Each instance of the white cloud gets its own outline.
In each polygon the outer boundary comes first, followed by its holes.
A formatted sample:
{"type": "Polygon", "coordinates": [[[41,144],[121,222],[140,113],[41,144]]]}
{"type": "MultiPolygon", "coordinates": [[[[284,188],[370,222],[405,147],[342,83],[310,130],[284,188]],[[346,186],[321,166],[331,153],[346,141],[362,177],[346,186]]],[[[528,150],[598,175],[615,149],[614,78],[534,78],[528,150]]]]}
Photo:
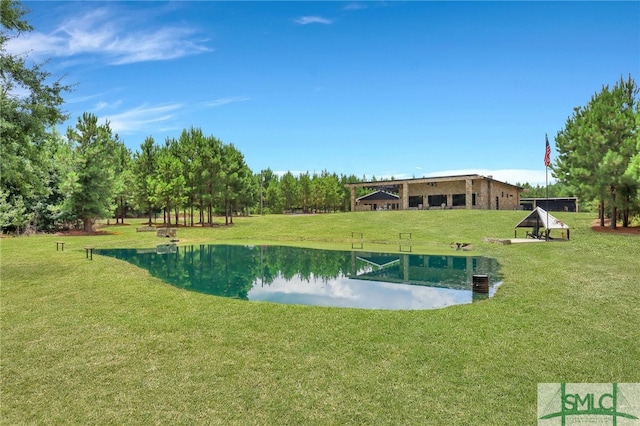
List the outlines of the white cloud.
{"type": "MultiPolygon", "coordinates": [[[[90,109],[92,113],[98,116],[100,121],[108,121],[112,130],[116,133],[123,135],[139,132],[164,132],[182,129],[179,119],[187,110],[191,111],[209,107],[217,107],[233,103],[247,101],[251,98],[238,96],[215,99],[209,102],[204,102],[197,105],[189,105],[182,102],[173,102],[152,105],[145,104],[134,107],[123,107],[123,100],[107,101],[102,100],[94,102],[90,109]]],[[[98,99],[106,94],[101,94],[88,96],[77,99],[76,103],[98,99]]]]}
{"type": "Polygon", "coordinates": [[[164,28],[152,33],[141,33],[131,34],[123,38],[118,38],[112,39],[109,43],[104,45],[104,50],[112,56],[112,64],[117,65],[138,62],[164,60],[172,59],[210,51],[210,49],[200,45],[200,41],[194,40],[189,40],[189,36],[193,35],[193,31],[182,28],[164,28]]]}
{"type": "Polygon", "coordinates": [[[106,109],[111,109],[118,108],[122,103],[122,101],[118,100],[118,101],[111,103],[103,101],[98,102],[95,106],[94,110],[98,111],[106,109]]]}
{"type": "Polygon", "coordinates": [[[29,53],[36,60],[46,57],[74,57],[90,54],[103,56],[109,64],[116,65],[147,61],[167,60],[210,51],[211,49],[205,46],[206,39],[198,39],[194,30],[186,27],[170,26],[148,29],[150,24],[143,26],[136,22],[136,17],[123,18],[117,9],[99,8],[89,12],[69,17],[49,34],[37,32],[25,33],[20,37],[9,40],[6,47],[8,52],[14,54],[29,53]],[[129,28],[137,28],[133,32],[129,28]]]}
{"type": "MultiPolygon", "coordinates": [[[[68,104],[73,104],[86,102],[94,99],[103,97],[104,95],[108,93],[109,92],[104,92],[100,93],[92,94],[88,95],[71,97],[65,101],[68,104]]],[[[100,102],[98,104],[102,103],[104,102],[100,102]]]]}
{"type": "Polygon", "coordinates": [[[301,17],[296,19],[295,22],[302,25],[312,24],[317,23],[322,24],[329,25],[333,23],[333,20],[319,16],[303,16],[301,17]]]}
{"type": "Polygon", "coordinates": [[[350,3],[343,7],[343,10],[353,11],[356,10],[362,10],[367,8],[367,5],[362,3],[350,3]]]}
{"type": "Polygon", "coordinates": [[[149,106],[145,105],[126,111],[116,114],[102,116],[101,120],[106,119],[110,124],[111,129],[116,133],[125,134],[134,131],[148,130],[152,124],[156,128],[160,125],[175,117],[175,112],[184,106],[181,104],[169,104],[158,106],[149,106]]]}
{"type": "Polygon", "coordinates": [[[325,279],[313,276],[306,280],[296,276],[289,280],[279,276],[265,286],[258,285],[259,279],[248,293],[249,301],[269,301],[281,303],[307,304],[312,305],[401,310],[399,309],[427,309],[440,308],[461,303],[470,303],[472,299],[470,292],[450,289],[375,281],[353,279],[346,277],[340,277],[333,279],[325,279]]]}
{"type": "Polygon", "coordinates": [[[234,103],[249,101],[251,99],[247,97],[238,96],[234,96],[236,97],[231,97],[219,98],[212,101],[206,102],[204,104],[205,106],[212,107],[217,107],[229,104],[234,103]]]}
{"type": "Polygon", "coordinates": [[[53,34],[46,34],[35,32],[28,33],[24,33],[17,37],[8,40],[5,47],[8,53],[16,55],[28,54],[41,55],[48,55],[65,56],[65,50],[62,46],[66,43],[64,38],[53,34]]]}

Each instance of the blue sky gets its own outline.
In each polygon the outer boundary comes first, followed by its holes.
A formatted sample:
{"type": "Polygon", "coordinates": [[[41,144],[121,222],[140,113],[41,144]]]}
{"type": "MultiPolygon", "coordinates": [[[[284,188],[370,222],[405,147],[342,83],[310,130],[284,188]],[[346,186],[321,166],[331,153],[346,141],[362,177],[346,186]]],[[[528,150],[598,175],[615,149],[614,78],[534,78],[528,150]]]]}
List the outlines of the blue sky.
{"type": "Polygon", "coordinates": [[[66,98],[65,110],[72,116],[62,131],[86,110],[109,122],[128,147],[135,151],[149,135],[159,144],[192,126],[237,147],[254,173],[268,167],[277,172],[329,171],[362,177],[410,177],[478,173],[513,183],[545,184],[544,137],[547,132],[551,142],[576,107],[584,105],[606,84],[613,85],[622,76],[640,80],[640,2],[208,2],[23,2],[32,12],[26,17],[36,30],[13,40],[7,49],[14,52],[31,51],[31,57],[39,60],[50,59],[46,69],[76,87],[66,98]]]}

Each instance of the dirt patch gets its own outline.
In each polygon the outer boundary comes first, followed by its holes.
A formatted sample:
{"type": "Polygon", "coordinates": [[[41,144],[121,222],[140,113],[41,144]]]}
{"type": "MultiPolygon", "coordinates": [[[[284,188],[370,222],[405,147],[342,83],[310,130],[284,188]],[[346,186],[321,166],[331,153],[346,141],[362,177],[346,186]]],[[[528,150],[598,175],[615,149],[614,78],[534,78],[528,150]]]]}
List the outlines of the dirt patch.
{"type": "Polygon", "coordinates": [[[591,229],[596,232],[608,233],[612,234],[633,235],[640,236],[640,226],[633,226],[625,228],[619,225],[616,229],[610,229],[610,220],[605,220],[605,226],[600,226],[600,220],[596,218],[591,225],[591,229]]]}
{"type": "Polygon", "coordinates": [[[70,230],[72,231],[58,232],[53,234],[56,236],[92,236],[111,235],[115,235],[120,234],[116,232],[100,231],[88,232],[80,230],[70,230]]]}

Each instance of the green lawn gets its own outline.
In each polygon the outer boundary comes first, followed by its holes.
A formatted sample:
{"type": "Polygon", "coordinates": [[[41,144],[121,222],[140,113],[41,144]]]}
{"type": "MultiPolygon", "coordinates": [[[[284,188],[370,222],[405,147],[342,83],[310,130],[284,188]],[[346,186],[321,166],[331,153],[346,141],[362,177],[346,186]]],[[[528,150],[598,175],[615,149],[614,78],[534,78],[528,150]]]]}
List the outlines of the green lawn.
{"type": "Polygon", "coordinates": [[[460,254],[449,247],[450,242],[472,242],[475,249],[468,254],[493,256],[500,261],[505,280],[494,298],[482,302],[427,311],[384,311],[311,307],[237,301],[176,289],[125,262],[102,256],[87,261],[83,247],[152,247],[162,241],[152,233],[135,232],[139,222],[105,228],[111,234],[84,237],[37,236],[1,239],[1,369],[0,422],[4,424],[388,424],[535,425],[538,382],[640,382],[640,236],[595,234],[589,228],[593,215],[562,213],[556,215],[571,226],[572,241],[514,245],[483,243],[483,237],[509,238],[524,212],[469,211],[398,211],[295,216],[236,217],[234,227],[178,229],[180,243],[275,243],[334,249],[351,249],[351,232],[364,232],[365,250],[398,251],[398,232],[412,232],[414,253],[460,254]],[[64,251],[56,251],[55,241],[66,241],[64,251]]]}

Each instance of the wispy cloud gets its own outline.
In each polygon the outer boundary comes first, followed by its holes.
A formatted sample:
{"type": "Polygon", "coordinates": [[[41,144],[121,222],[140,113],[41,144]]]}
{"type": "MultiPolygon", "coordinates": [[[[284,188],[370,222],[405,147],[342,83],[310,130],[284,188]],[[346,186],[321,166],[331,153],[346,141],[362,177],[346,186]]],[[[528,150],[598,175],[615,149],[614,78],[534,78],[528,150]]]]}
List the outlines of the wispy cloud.
{"type": "Polygon", "coordinates": [[[322,24],[329,25],[335,22],[331,19],[326,18],[319,16],[303,16],[296,19],[295,22],[302,25],[313,24],[322,24]]]}
{"type": "Polygon", "coordinates": [[[98,102],[95,106],[95,110],[98,111],[107,109],[111,109],[118,108],[122,103],[121,99],[117,101],[111,103],[103,101],[98,102]]]}
{"type": "Polygon", "coordinates": [[[19,55],[23,54],[46,55],[64,56],[64,50],[63,46],[65,43],[65,38],[51,34],[46,34],[36,32],[24,33],[17,37],[8,40],[6,44],[7,53],[19,55]]]}
{"type": "Polygon", "coordinates": [[[249,101],[251,99],[247,97],[235,96],[237,97],[229,97],[219,98],[212,101],[206,102],[204,104],[205,106],[212,107],[217,107],[229,104],[234,103],[249,101]]]}
{"type": "Polygon", "coordinates": [[[367,5],[362,3],[350,3],[343,7],[343,10],[347,10],[351,11],[358,10],[362,10],[367,8],[367,5]]]}
{"type": "Polygon", "coordinates": [[[191,29],[175,28],[163,28],[155,32],[146,34],[142,33],[130,35],[124,38],[112,40],[106,47],[106,52],[111,55],[113,59],[111,63],[116,65],[148,61],[168,60],[209,51],[211,50],[200,45],[198,40],[190,40],[189,37],[194,33],[191,29]]]}
{"type": "MultiPolygon", "coordinates": [[[[124,102],[120,99],[109,101],[102,100],[93,102],[91,106],[87,106],[88,110],[97,115],[100,121],[108,121],[112,130],[121,135],[125,135],[140,132],[147,132],[152,133],[162,131],[171,131],[183,128],[182,120],[186,114],[206,108],[219,107],[235,103],[249,101],[250,97],[236,96],[220,98],[207,102],[196,103],[172,102],[161,104],[145,104],[134,107],[123,107],[124,102]]],[[[85,101],[91,101],[104,95],[104,93],[93,96],[88,96],[81,99],[85,101]]]]}
{"type": "Polygon", "coordinates": [[[64,100],[68,104],[73,104],[82,103],[96,99],[104,97],[105,95],[109,93],[108,90],[107,92],[103,92],[81,96],[73,96],[68,99],[64,100]]]}
{"type": "Polygon", "coordinates": [[[116,133],[124,134],[135,131],[142,131],[154,129],[163,123],[166,127],[167,122],[176,116],[176,112],[184,106],[182,103],[171,104],[155,106],[143,105],[120,113],[109,115],[110,114],[101,115],[99,119],[109,121],[111,129],[116,133]]]}
{"type": "Polygon", "coordinates": [[[83,55],[98,55],[106,60],[108,64],[117,65],[148,61],[167,60],[212,51],[205,44],[208,40],[198,37],[194,29],[184,26],[162,26],[155,28],[148,24],[143,26],[136,23],[135,18],[118,12],[117,9],[103,7],[67,18],[48,34],[33,32],[24,34],[20,37],[11,39],[7,45],[7,50],[11,53],[19,54],[29,52],[36,57],[75,57],[83,55]]]}

